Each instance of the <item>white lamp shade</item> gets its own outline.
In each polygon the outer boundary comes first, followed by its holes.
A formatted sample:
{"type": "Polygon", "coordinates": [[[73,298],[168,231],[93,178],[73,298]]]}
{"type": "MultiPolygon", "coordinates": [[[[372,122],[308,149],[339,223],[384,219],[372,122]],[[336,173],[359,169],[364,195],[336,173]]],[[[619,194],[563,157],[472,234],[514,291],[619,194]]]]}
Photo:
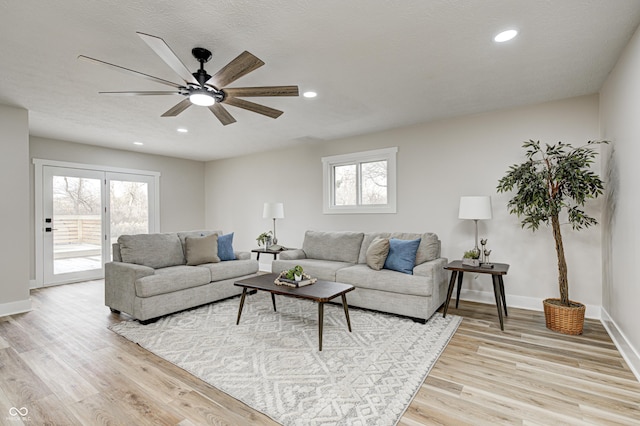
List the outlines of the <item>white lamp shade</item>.
{"type": "Polygon", "coordinates": [[[463,219],[484,220],[492,218],[492,213],[491,200],[490,196],[464,196],[460,198],[459,215],[459,219],[463,219]]]}
{"type": "Polygon", "coordinates": [[[263,210],[263,218],[276,219],[280,219],[284,218],[284,210],[283,203],[279,202],[265,202],[263,210]]]}

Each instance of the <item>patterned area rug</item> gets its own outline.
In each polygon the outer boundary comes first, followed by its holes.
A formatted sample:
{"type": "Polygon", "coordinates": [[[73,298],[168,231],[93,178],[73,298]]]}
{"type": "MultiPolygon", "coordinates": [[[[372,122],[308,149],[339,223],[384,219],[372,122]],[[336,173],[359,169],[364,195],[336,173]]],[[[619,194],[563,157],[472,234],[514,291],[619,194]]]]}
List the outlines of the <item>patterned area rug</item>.
{"type": "Polygon", "coordinates": [[[342,306],[326,304],[324,315],[323,350],[318,352],[317,305],[309,301],[276,296],[278,313],[273,311],[270,295],[263,291],[246,298],[240,325],[235,325],[240,298],[235,298],[166,317],[146,326],[134,321],[115,324],[110,329],[187,371],[284,425],[395,425],[409,405],[425,378],[461,322],[461,317],[436,314],[424,325],[407,319],[356,309],[349,309],[353,333],[348,332],[342,306]]]}

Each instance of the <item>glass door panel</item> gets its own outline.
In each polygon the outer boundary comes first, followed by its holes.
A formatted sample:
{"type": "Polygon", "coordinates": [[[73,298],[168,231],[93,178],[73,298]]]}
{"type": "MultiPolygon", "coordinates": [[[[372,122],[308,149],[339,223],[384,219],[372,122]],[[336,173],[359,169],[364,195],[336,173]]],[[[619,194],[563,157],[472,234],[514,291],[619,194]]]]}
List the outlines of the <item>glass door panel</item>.
{"type": "MultiPolygon", "coordinates": [[[[156,232],[153,219],[153,210],[155,193],[153,177],[140,175],[117,173],[107,173],[109,208],[110,244],[115,243],[120,235],[127,234],[139,234],[156,232]]],[[[112,252],[109,248],[108,261],[112,260],[112,252]]]]}
{"type": "Polygon", "coordinates": [[[44,167],[44,238],[44,281],[46,285],[103,277],[103,178],[103,173],[94,171],[53,167],[44,167]]]}

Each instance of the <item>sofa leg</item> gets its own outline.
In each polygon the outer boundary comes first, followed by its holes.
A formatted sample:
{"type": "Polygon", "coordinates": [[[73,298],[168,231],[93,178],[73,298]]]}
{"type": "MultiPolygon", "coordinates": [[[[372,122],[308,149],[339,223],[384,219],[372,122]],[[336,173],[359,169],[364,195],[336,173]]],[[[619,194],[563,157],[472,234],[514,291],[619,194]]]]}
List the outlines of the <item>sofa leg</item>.
{"type": "Polygon", "coordinates": [[[113,308],[110,308],[110,311],[115,314],[119,314],[122,312],[113,308]]]}
{"type": "Polygon", "coordinates": [[[413,321],[421,324],[426,324],[427,322],[427,320],[426,319],[416,318],[411,318],[413,321]]]}
{"type": "Polygon", "coordinates": [[[142,320],[138,320],[139,323],[143,325],[147,325],[155,322],[160,318],[151,318],[153,319],[142,320]]]}

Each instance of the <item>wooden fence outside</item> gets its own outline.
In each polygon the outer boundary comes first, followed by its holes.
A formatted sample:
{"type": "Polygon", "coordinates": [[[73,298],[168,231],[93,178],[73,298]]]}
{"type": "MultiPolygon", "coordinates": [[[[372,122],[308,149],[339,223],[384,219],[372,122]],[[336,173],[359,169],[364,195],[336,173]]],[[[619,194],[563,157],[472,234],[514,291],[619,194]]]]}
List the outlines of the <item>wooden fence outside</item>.
{"type": "Polygon", "coordinates": [[[101,219],[99,215],[59,215],[55,217],[54,228],[54,245],[86,244],[101,245],[102,241],[102,232],[101,219]]]}

